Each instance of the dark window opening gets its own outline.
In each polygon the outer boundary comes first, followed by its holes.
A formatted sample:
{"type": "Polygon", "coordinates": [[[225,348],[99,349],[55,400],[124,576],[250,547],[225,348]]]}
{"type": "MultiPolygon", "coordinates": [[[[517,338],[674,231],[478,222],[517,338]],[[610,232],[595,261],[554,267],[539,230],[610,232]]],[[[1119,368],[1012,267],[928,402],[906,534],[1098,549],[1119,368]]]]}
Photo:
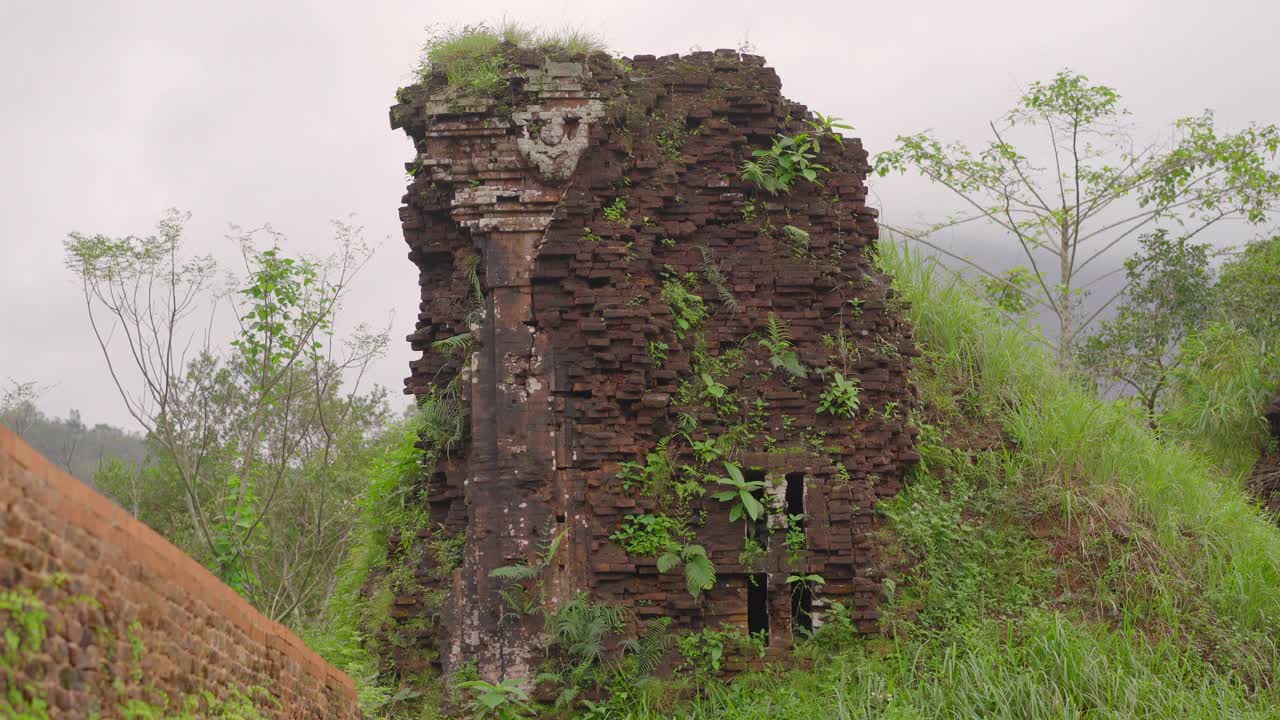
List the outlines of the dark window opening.
{"type": "Polygon", "coordinates": [[[766,645],[768,641],[769,625],[767,574],[759,573],[748,576],[747,600],[748,620],[748,631],[752,634],[763,632],[766,645]]]}
{"type": "Polygon", "coordinates": [[[807,583],[794,583],[791,600],[791,609],[793,628],[797,633],[812,634],[813,630],[813,598],[811,590],[807,583]]]}
{"type": "Polygon", "coordinates": [[[802,515],[805,513],[804,504],[804,496],[805,486],[803,473],[790,473],[785,476],[786,484],[785,498],[786,506],[786,512],[790,515],[802,515]]]}
{"type": "Polygon", "coordinates": [[[606,276],[602,277],[594,277],[588,278],[588,287],[596,289],[606,287],[610,282],[611,277],[606,276]]]}

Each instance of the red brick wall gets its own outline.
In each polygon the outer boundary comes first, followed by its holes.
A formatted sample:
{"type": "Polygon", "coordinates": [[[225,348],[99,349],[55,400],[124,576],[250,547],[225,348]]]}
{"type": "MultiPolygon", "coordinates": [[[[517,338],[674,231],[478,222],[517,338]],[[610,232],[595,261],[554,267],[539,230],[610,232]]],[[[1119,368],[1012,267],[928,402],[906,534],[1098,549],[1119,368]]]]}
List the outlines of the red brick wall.
{"type": "MultiPolygon", "coordinates": [[[[23,654],[14,667],[4,667],[5,641],[0,638],[0,699],[6,695],[5,684],[16,684],[27,700],[43,697],[52,718],[120,717],[120,709],[130,701],[172,705],[205,690],[225,699],[234,693],[269,693],[276,701],[263,700],[264,716],[283,718],[359,718],[353,681],[305,646],[293,632],[264,616],[194,560],[91,488],[55,467],[6,427],[0,425],[0,594],[39,598],[40,611],[46,614],[46,638],[40,650],[23,654]]],[[[2,629],[16,629],[13,614],[0,610],[2,629]]]]}

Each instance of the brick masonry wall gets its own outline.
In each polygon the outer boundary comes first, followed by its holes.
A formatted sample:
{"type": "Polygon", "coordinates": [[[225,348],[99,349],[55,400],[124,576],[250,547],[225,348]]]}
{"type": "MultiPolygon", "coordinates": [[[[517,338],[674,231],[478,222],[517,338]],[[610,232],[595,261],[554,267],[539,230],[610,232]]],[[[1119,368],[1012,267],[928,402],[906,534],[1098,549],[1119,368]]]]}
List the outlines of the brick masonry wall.
{"type": "Polygon", "coordinates": [[[416,142],[401,218],[410,258],[420,268],[421,313],[410,343],[423,355],[412,363],[407,391],[424,397],[458,378],[468,413],[466,441],[424,482],[433,533],[466,534],[463,562],[450,579],[431,572],[432,557],[419,552],[414,573],[428,592],[396,598],[395,613],[406,627],[430,626],[417,647],[397,646],[389,660],[402,672],[417,671],[428,656],[445,670],[473,660],[485,678],[533,676],[545,650],[536,622],[513,619],[491,569],[534,560],[555,536],[564,542],[542,581],[552,608],[584,590],[596,601],[620,605],[637,618],[670,617],[676,633],[729,624],[744,631],[767,622],[772,656],[783,657],[793,639],[792,574],[821,574],[826,582],[811,600],[814,623],[838,600],[866,633],[876,630],[881,573],[878,567],[876,502],[897,492],[904,474],[918,458],[907,412],[915,400],[908,376],[915,349],[887,277],[874,267],[875,211],[865,206],[867,153],[856,138],[822,140],[820,184],[797,182],[790,193],[770,195],[740,179],[740,164],[777,135],[808,131],[809,110],[782,97],[779,77],[761,58],[726,50],[616,62],[606,56],[551,56],[508,48],[509,84],[491,97],[468,97],[438,76],[402,90],[390,119],[416,142]],[[668,494],[645,495],[619,478],[619,470],[663,445],[676,467],[699,464],[690,443],[737,436],[727,457],[769,482],[775,501],[769,528],[783,529],[782,507],[803,504],[806,547],[794,552],[773,532],[764,558],[743,566],[744,522],[730,522],[727,505],[706,495],[673,504],[668,494]],[[653,558],[633,557],[609,539],[627,516],[647,512],[683,514],[719,570],[717,585],[695,600],[679,572],[658,573],[653,558]],[[796,380],[775,369],[759,341],[771,312],[785,325],[809,376],[796,380]],[[851,422],[817,411],[826,382],[819,369],[859,380],[862,410],[851,422]],[[679,333],[664,288],[675,276],[702,299],[709,314],[698,333],[679,333]],[[686,392],[704,365],[719,363],[734,406],[711,410],[686,392]],[[475,343],[469,355],[440,353],[433,344],[469,331],[475,343]]]}
{"type": "Polygon", "coordinates": [[[0,425],[0,598],[36,597],[48,636],[40,649],[19,649],[17,662],[6,668],[3,658],[11,650],[2,631],[19,632],[16,612],[0,609],[0,711],[8,692],[17,692],[27,702],[42,696],[51,718],[116,718],[130,700],[171,707],[206,690],[223,699],[234,693],[271,695],[259,703],[265,717],[311,719],[359,719],[352,680],[306,647],[292,631],[265,617],[198,563],[103,496],[55,467],[6,427],[0,425]]]}

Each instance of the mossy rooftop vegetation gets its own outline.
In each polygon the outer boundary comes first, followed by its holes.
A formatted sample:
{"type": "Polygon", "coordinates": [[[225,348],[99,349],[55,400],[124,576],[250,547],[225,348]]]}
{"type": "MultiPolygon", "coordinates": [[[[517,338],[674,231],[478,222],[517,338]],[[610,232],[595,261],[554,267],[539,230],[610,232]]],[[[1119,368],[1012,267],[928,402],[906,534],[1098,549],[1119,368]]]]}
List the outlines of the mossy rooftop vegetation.
{"type": "Polygon", "coordinates": [[[421,80],[426,81],[441,73],[449,86],[478,94],[492,94],[505,85],[508,63],[501,48],[524,48],[568,55],[586,55],[607,51],[601,37],[575,27],[549,31],[504,20],[494,24],[483,23],[448,29],[431,35],[423,47],[416,73],[421,80]]]}

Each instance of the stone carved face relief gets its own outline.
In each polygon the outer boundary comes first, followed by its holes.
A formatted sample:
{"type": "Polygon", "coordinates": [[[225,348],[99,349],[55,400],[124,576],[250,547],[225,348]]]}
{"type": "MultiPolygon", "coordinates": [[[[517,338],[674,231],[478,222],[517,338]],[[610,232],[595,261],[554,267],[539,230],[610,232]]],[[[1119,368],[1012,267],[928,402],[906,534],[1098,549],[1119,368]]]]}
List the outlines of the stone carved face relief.
{"type": "Polygon", "coordinates": [[[577,163],[587,146],[588,134],[586,126],[594,119],[602,115],[603,105],[597,100],[591,99],[577,107],[514,113],[513,120],[522,127],[522,136],[517,139],[517,146],[522,156],[546,179],[567,179],[576,168],[577,163]]]}

